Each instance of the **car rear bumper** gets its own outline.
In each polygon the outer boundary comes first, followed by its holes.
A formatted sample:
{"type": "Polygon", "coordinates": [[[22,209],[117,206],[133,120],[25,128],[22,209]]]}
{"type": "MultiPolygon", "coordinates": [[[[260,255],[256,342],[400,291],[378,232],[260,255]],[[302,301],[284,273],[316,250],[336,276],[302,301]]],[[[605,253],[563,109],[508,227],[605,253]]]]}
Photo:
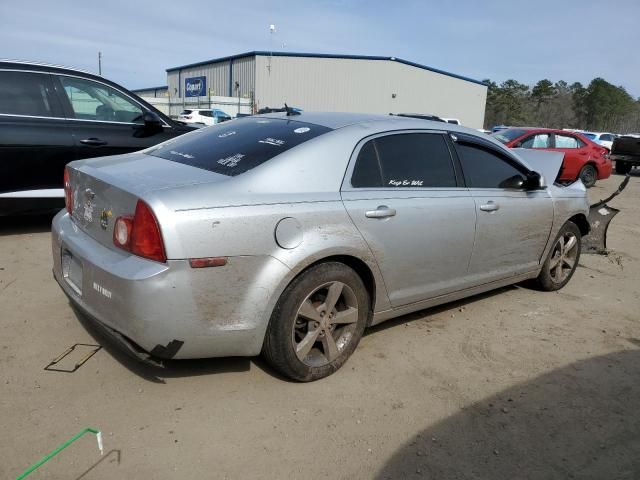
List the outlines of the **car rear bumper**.
{"type": "Polygon", "coordinates": [[[610,159],[606,159],[605,161],[597,163],[598,180],[606,179],[610,177],[613,169],[613,164],[610,159]]]}
{"type": "Polygon", "coordinates": [[[53,273],[56,280],[75,306],[108,330],[114,331],[129,346],[162,358],[197,358],[227,356],[251,356],[259,354],[273,303],[273,289],[289,271],[282,263],[269,256],[252,256],[230,257],[225,267],[192,269],[187,260],[168,260],[166,264],[150,261],[101,244],[78,228],[65,211],[61,211],[53,220],[52,232],[53,273]]]}

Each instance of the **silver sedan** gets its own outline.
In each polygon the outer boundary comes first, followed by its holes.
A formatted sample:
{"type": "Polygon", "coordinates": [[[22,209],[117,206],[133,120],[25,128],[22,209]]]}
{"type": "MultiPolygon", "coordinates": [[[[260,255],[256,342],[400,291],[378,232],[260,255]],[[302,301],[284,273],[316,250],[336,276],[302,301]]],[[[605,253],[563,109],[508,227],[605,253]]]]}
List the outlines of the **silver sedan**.
{"type": "Polygon", "coordinates": [[[52,226],[54,277],[74,305],[133,354],[150,360],[263,355],[280,373],[300,381],[316,380],[335,372],[353,353],[366,327],[408,313],[532,278],[541,290],[557,290],[569,281],[578,263],[582,235],[588,234],[586,191],[580,181],[568,187],[553,183],[562,164],[562,154],[508,149],[474,130],[450,124],[392,116],[289,112],[241,119],[198,130],[137,153],[72,162],[65,171],[66,208],[56,216],[52,226]]]}

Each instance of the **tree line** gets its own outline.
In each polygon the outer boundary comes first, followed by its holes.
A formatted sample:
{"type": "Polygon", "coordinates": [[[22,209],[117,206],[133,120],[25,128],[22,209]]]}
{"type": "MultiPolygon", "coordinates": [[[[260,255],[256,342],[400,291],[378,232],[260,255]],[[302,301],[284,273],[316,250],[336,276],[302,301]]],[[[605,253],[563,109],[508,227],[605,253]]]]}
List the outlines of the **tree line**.
{"type": "Polygon", "coordinates": [[[634,99],[623,87],[614,85],[601,78],[595,78],[585,87],[579,82],[569,84],[562,80],[554,83],[547,79],[540,80],[532,87],[512,79],[498,84],[488,79],[484,81],[488,86],[485,120],[485,128],[489,129],[496,125],[523,126],[532,126],[550,128],[568,128],[619,133],[640,132],[640,99],[634,99]]]}

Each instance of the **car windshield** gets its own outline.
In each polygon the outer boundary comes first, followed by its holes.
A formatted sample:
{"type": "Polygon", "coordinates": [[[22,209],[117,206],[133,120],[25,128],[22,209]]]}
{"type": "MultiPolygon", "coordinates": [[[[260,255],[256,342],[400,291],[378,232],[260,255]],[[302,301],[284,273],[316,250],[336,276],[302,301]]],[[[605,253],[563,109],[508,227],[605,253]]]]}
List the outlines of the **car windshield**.
{"type": "Polygon", "coordinates": [[[199,130],[167,141],[144,151],[147,154],[229,176],[235,176],[252,169],[290,149],[316,137],[332,130],[323,126],[285,119],[248,117],[239,120],[199,130]]]}
{"type": "Polygon", "coordinates": [[[507,130],[502,130],[493,134],[494,138],[505,144],[525,134],[528,130],[520,129],[505,129],[507,130]]]}

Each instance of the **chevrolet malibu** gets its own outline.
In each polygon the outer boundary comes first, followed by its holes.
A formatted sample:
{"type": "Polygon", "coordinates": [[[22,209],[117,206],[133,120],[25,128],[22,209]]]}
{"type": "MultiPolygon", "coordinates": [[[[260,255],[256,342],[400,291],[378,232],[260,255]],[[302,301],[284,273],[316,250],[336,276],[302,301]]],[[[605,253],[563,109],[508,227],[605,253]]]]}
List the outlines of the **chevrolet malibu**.
{"type": "Polygon", "coordinates": [[[66,208],[55,217],[52,228],[54,277],[76,307],[126,349],[148,360],[263,355],[276,370],[297,381],[317,380],[337,371],[352,354],[367,327],[404,314],[530,279],[542,290],[556,290],[568,283],[579,261],[581,236],[588,234],[586,190],[580,181],[566,187],[553,183],[562,163],[562,153],[510,149],[477,131],[452,124],[395,116],[289,112],[244,118],[195,131],[137,153],[71,162],[65,172],[66,208]]]}

